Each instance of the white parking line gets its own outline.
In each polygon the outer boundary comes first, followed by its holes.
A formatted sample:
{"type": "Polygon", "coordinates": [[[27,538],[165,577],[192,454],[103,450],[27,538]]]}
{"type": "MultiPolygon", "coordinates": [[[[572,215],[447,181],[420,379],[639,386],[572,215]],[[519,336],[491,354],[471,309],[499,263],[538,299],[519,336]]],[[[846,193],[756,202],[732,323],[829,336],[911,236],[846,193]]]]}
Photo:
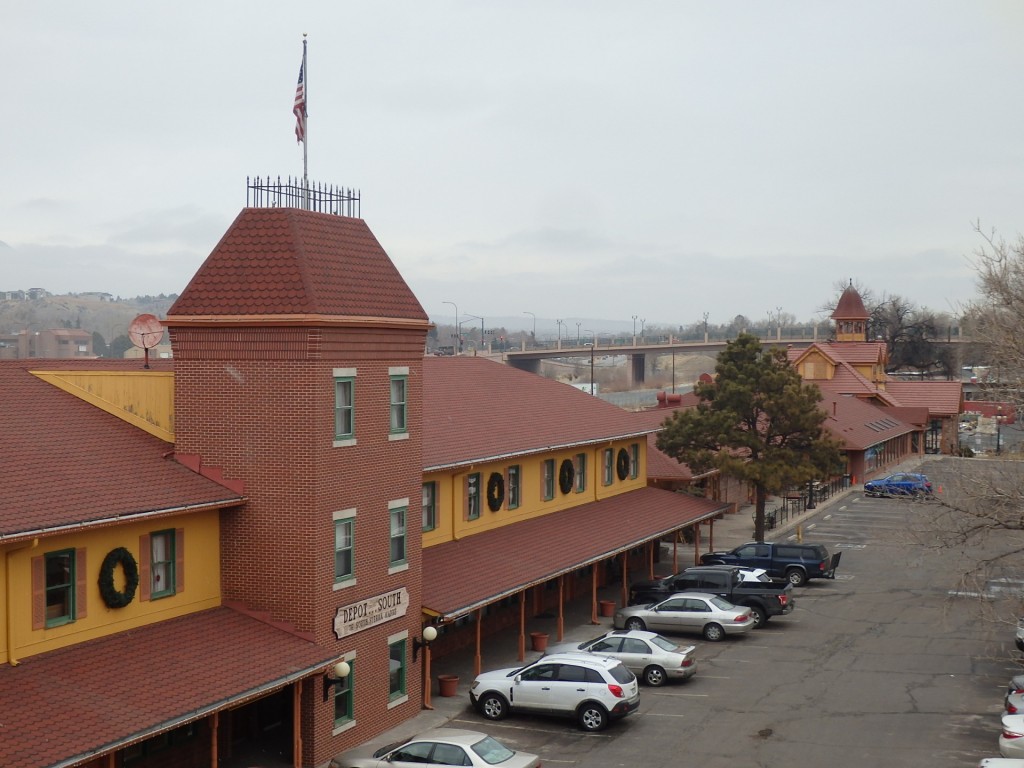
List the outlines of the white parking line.
{"type": "Polygon", "coordinates": [[[645,689],[645,695],[648,696],[670,697],[687,698],[707,698],[710,694],[679,693],[666,691],[645,689]]]}

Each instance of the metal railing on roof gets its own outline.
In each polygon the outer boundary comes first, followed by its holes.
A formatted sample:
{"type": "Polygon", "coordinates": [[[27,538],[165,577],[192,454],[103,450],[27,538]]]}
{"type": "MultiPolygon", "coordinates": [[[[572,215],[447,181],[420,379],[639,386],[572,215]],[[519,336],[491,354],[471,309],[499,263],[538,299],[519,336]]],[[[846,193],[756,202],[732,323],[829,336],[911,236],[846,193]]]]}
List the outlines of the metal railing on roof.
{"type": "Polygon", "coordinates": [[[313,182],[305,182],[304,179],[288,177],[283,181],[279,175],[276,179],[269,177],[247,177],[247,192],[246,207],[288,207],[357,218],[361,218],[361,194],[359,190],[313,182]]]}

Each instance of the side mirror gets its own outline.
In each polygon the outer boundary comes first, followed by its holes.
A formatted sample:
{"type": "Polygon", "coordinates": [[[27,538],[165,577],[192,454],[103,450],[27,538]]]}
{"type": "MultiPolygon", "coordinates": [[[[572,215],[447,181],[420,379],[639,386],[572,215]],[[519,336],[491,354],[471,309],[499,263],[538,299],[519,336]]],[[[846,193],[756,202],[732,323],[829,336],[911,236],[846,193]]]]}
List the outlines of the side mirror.
{"type": "Polygon", "coordinates": [[[515,676],[514,681],[515,685],[520,683],[522,678],[521,674],[515,676]]]}

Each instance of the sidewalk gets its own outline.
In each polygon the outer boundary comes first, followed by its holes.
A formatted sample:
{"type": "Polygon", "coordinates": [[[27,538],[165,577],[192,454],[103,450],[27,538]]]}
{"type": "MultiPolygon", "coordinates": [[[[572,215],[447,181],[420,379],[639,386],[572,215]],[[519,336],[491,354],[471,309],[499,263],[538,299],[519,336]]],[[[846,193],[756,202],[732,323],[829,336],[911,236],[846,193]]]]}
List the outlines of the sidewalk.
{"type": "MultiPolygon", "coordinates": [[[[479,720],[479,729],[484,729],[487,722],[470,711],[468,692],[474,677],[474,649],[465,649],[432,661],[431,670],[432,681],[431,710],[424,710],[400,725],[379,735],[366,743],[377,746],[399,741],[429,729],[448,725],[453,720],[465,716],[472,720],[479,720]],[[451,697],[443,697],[438,694],[437,675],[453,675],[458,677],[457,694],[451,697]]],[[[549,632],[551,642],[580,642],[599,635],[612,628],[612,618],[599,616],[597,625],[591,623],[591,606],[589,600],[579,600],[564,606],[564,639],[557,641],[557,618],[543,616],[530,619],[530,630],[549,632]]],[[[714,521],[713,540],[714,550],[727,550],[753,540],[753,505],[743,505],[736,513],[728,514],[714,521]]],[[[518,632],[505,632],[486,637],[482,651],[481,668],[487,670],[520,666],[518,658],[518,632]]],[[[796,513],[780,526],[766,532],[766,539],[773,540],[787,536],[807,519],[840,502],[862,486],[858,485],[835,493],[812,509],[796,513]]],[[[692,564],[693,545],[680,544],[677,557],[680,570],[692,564]]],[[[621,586],[599,588],[598,598],[617,602],[621,595],[621,586]]],[[[655,569],[659,575],[670,575],[672,556],[665,557],[665,547],[655,569]]],[[[526,662],[537,658],[539,653],[531,650],[527,639],[526,662]]],[[[708,551],[708,541],[705,533],[701,551],[708,551]]],[[[905,467],[892,467],[891,472],[910,469],[905,467]]],[[[642,578],[641,574],[634,574],[634,578],[642,578]]]]}

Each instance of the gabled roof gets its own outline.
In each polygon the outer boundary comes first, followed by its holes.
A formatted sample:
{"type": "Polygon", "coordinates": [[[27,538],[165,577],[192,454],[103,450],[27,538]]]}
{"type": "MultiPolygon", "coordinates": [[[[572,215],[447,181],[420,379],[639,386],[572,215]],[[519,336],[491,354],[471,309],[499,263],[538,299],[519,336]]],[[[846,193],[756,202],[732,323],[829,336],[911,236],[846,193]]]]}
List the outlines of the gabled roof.
{"type": "Polygon", "coordinates": [[[841,394],[854,395],[861,397],[874,397],[890,404],[899,404],[885,391],[881,390],[849,364],[841,361],[836,368],[832,379],[812,381],[821,389],[841,394]]]}
{"type": "Polygon", "coordinates": [[[835,309],[831,315],[831,319],[854,320],[865,320],[870,318],[870,315],[864,306],[863,301],[859,293],[851,284],[843,291],[835,309]]]}
{"type": "MultiPolygon", "coordinates": [[[[51,360],[23,359],[0,361],[0,422],[3,426],[0,442],[0,464],[5,486],[0,498],[0,541],[20,540],[63,526],[98,524],[109,519],[223,506],[241,502],[242,496],[176,462],[170,454],[167,443],[32,375],[31,370],[120,370],[140,368],[140,360],[51,360]]],[[[150,363],[155,369],[168,369],[163,363],[150,363]]]]}
{"type": "Polygon", "coordinates": [[[789,361],[795,363],[806,357],[815,350],[834,363],[845,362],[852,364],[876,364],[884,361],[886,349],[884,342],[815,342],[804,348],[791,348],[787,350],[787,357],[789,361]]]}
{"type": "Polygon", "coordinates": [[[269,316],[287,318],[326,317],[427,322],[427,316],[397,269],[363,220],[290,208],[244,208],[168,312],[168,319],[195,320],[202,317],[269,316]]]}
{"type": "Polygon", "coordinates": [[[649,434],[647,438],[646,475],[649,481],[653,480],[679,482],[688,482],[694,479],[693,473],[688,465],[680,462],[658,449],[656,444],[657,438],[656,434],[649,434]]]}
{"type": "Polygon", "coordinates": [[[633,414],[571,386],[480,357],[429,357],[424,357],[424,410],[423,463],[425,471],[557,449],[645,435],[658,427],[639,424],[633,414]]]}
{"type": "Polygon", "coordinates": [[[895,397],[900,405],[926,407],[932,416],[954,416],[962,411],[962,383],[958,381],[897,381],[889,380],[886,385],[886,391],[895,397]]]}
{"type": "Polygon", "coordinates": [[[655,488],[646,487],[562,511],[423,549],[424,583],[422,601],[425,609],[448,618],[455,618],[502,597],[634,547],[660,535],[666,535],[688,524],[713,517],[732,505],[655,488]],[[472,578],[470,574],[486,574],[486,578],[472,578]]]}
{"type": "Polygon", "coordinates": [[[129,744],[241,704],[314,673],[335,659],[338,652],[314,644],[286,631],[225,607],[218,607],[22,659],[18,666],[0,665],[0,701],[3,713],[0,743],[0,764],[8,768],[31,768],[61,764],[76,758],[84,761],[94,753],[129,744]]]}

